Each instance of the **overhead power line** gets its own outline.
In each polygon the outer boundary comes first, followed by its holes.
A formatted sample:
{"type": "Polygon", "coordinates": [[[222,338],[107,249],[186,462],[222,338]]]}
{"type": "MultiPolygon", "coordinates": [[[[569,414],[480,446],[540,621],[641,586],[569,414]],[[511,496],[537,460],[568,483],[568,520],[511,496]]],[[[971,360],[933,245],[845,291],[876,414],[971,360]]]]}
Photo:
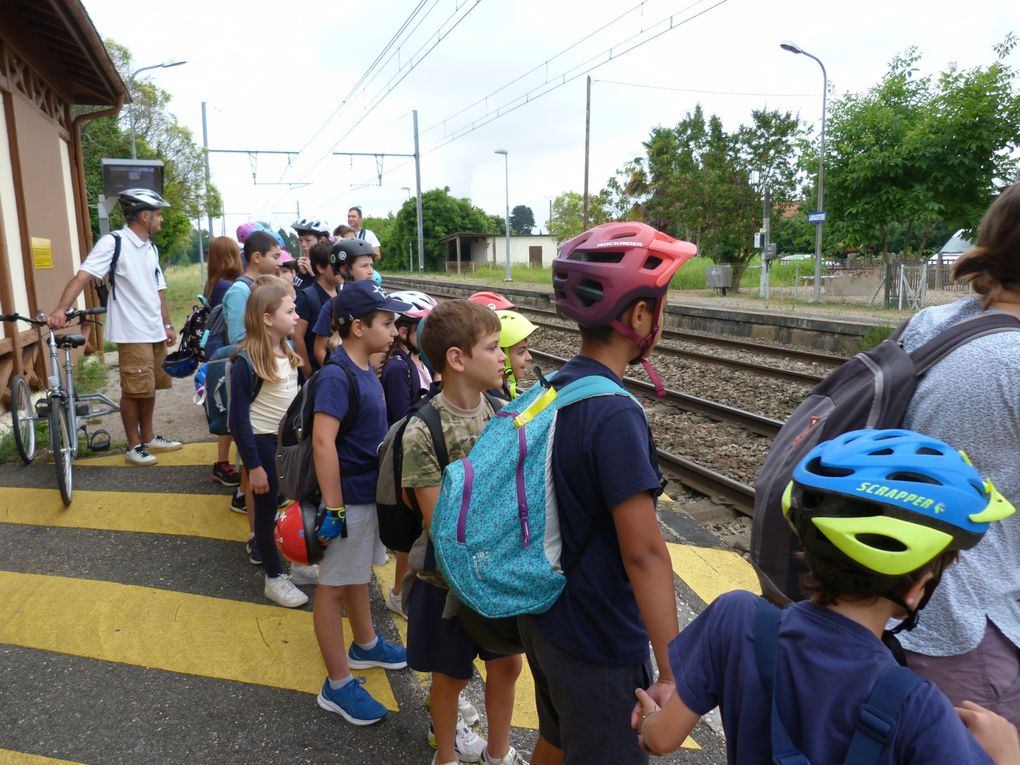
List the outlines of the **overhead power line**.
{"type": "Polygon", "coordinates": [[[778,93],[727,91],[681,88],[658,85],[622,82],[609,80],[593,79],[593,84],[597,83],[637,88],[701,94],[754,97],[793,97],[818,98],[821,94],[813,93],[778,93]]]}

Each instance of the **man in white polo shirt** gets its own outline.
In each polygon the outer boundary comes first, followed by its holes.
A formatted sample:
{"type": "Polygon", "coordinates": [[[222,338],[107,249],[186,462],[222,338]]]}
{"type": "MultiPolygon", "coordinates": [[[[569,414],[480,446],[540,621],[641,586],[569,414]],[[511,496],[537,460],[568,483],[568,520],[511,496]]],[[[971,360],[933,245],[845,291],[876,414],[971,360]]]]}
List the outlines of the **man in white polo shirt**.
{"type": "Polygon", "coordinates": [[[67,322],[66,313],[91,278],[104,279],[110,273],[106,338],[117,344],[121,387],[120,411],[127,438],[126,462],[137,465],[154,465],[158,459],[151,453],[181,449],[181,443],[153,433],[153,418],[156,389],[170,389],[171,379],[161,366],[167,347],[174,344],[176,337],[164,300],[165,280],[159,264],[158,252],[150,237],[160,230],[163,218],[161,210],[170,206],[162,197],[151,190],[138,188],[122,191],[117,197],[125,216],[126,224],[122,230],[101,237],[63,292],[56,308],[47,319],[52,328],[62,328],[67,322]],[[120,251],[113,263],[118,246],[120,251]]]}

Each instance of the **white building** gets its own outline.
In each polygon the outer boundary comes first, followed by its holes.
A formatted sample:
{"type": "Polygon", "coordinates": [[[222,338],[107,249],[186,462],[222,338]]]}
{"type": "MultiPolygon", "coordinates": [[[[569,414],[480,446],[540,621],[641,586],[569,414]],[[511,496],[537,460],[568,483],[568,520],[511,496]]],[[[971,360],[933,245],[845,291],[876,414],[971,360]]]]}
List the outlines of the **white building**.
{"type": "MultiPolygon", "coordinates": [[[[470,272],[477,265],[489,264],[498,266],[506,263],[506,236],[464,232],[445,237],[441,242],[445,249],[446,270],[451,273],[470,272]]],[[[524,264],[536,267],[549,266],[557,253],[555,238],[547,235],[531,235],[521,236],[510,235],[510,264],[524,264]]]]}

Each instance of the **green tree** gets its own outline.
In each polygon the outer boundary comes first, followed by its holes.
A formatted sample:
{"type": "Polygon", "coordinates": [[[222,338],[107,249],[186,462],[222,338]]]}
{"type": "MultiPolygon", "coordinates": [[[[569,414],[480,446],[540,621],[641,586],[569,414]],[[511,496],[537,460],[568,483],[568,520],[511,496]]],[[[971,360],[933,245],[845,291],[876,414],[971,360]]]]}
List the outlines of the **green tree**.
{"type": "MultiPolygon", "coordinates": [[[[424,191],[422,198],[425,268],[430,271],[444,271],[446,254],[441,240],[453,234],[465,232],[495,234],[491,218],[482,210],[476,207],[466,198],[456,198],[449,193],[449,187],[424,191]]],[[[385,233],[385,238],[380,234],[382,254],[381,269],[396,270],[406,268],[409,242],[413,249],[415,265],[417,269],[417,228],[415,199],[406,201],[393,219],[393,223],[385,233]]]]}
{"type": "Polygon", "coordinates": [[[517,205],[512,209],[509,220],[511,232],[515,235],[530,235],[532,230],[535,226],[535,221],[533,212],[530,207],[523,205],[517,205]]]}
{"type": "MultiPolygon", "coordinates": [[[[106,40],[105,45],[121,77],[130,89],[138,158],[161,159],[164,163],[164,196],[172,207],[165,212],[162,230],[153,239],[167,260],[188,251],[193,223],[200,213],[211,212],[214,216],[222,214],[222,201],[215,187],[206,188],[204,177],[204,156],[191,131],[179,124],[169,108],[171,98],[168,92],[148,81],[130,79],[136,66],[128,49],[112,40],[106,40]]],[[[95,162],[97,167],[102,157],[130,157],[130,112],[126,107],[117,118],[102,118],[90,124],[89,131],[97,122],[109,120],[114,123],[115,132],[100,126],[96,132],[96,138],[105,137],[105,142],[97,141],[85,149],[87,162],[95,162]]],[[[90,200],[102,192],[101,175],[97,186],[87,186],[90,200]]],[[[98,222],[94,221],[93,235],[98,237],[98,222]]]]}
{"type": "Polygon", "coordinates": [[[995,49],[996,60],[989,66],[963,70],[953,65],[937,77],[919,75],[920,54],[914,47],[893,59],[882,81],[864,93],[847,95],[833,103],[826,152],[826,201],[832,223],[830,234],[839,241],[877,244],[885,258],[893,250],[922,253],[939,230],[975,227],[997,189],[1016,178],[1020,145],[1020,96],[1016,87],[1017,71],[1004,62],[1015,46],[1017,38],[1010,34],[995,49]]]}
{"type": "MultiPolygon", "coordinates": [[[[549,233],[559,243],[580,234],[584,231],[583,220],[583,195],[573,191],[565,191],[553,199],[552,206],[552,219],[549,225],[549,233]]],[[[603,196],[604,192],[589,197],[589,226],[597,225],[606,222],[610,219],[606,211],[607,199],[603,196]]]]}

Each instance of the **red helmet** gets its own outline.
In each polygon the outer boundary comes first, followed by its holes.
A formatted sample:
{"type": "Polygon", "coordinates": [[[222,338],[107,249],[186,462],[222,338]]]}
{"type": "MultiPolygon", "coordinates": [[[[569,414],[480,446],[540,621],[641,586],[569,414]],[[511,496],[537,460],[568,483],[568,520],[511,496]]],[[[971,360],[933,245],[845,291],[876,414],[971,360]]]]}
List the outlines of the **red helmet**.
{"type": "Polygon", "coordinates": [[[616,222],[599,225],[564,243],[552,265],[556,309],[587,327],[610,325],[630,303],[641,297],[660,298],[667,293],[669,282],[680,266],[697,254],[696,246],[688,242],[677,240],[641,222],[616,222]]]}
{"type": "Polygon", "coordinates": [[[507,310],[515,308],[514,304],[501,294],[491,291],[481,291],[471,295],[467,299],[485,306],[493,310],[507,310]]]}
{"type": "Polygon", "coordinates": [[[321,514],[316,504],[308,502],[300,503],[294,500],[278,515],[274,535],[277,548],[283,557],[292,562],[304,565],[313,565],[323,558],[323,549],[315,535],[321,522],[321,514]]]}

